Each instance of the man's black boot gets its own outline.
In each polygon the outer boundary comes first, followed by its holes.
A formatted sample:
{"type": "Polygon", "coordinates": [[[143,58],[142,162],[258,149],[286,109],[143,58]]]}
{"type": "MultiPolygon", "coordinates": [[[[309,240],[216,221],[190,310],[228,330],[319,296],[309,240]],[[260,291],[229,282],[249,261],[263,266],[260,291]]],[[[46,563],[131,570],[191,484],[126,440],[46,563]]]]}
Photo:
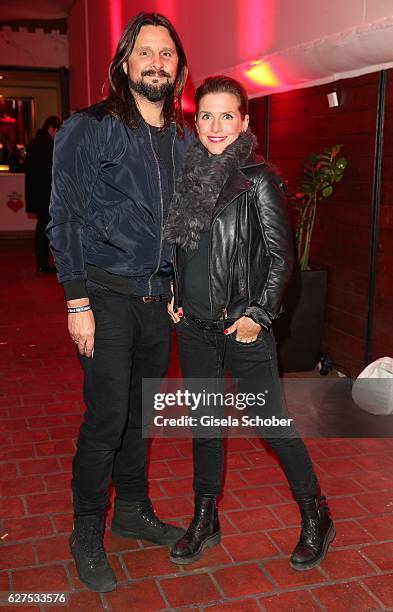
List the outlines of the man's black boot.
{"type": "Polygon", "coordinates": [[[197,495],[195,498],[195,505],[194,516],[185,534],[173,547],[170,554],[170,560],[178,564],[187,564],[197,560],[201,555],[204,549],[219,544],[221,537],[216,502],[216,497],[213,495],[197,495]]]}
{"type": "Polygon", "coordinates": [[[184,529],[168,524],[164,523],[156,516],[150,499],[140,501],[130,502],[115,497],[114,509],[114,513],[111,527],[112,533],[120,536],[147,540],[160,545],[172,545],[185,533],[184,529]]]}
{"type": "Polygon", "coordinates": [[[77,571],[79,578],[90,590],[98,592],[107,592],[115,589],[117,582],[116,577],[108,562],[103,544],[104,522],[104,517],[97,515],[90,515],[86,516],[76,516],[74,519],[74,528],[69,540],[71,552],[75,561],[77,571]]]}
{"type": "Polygon", "coordinates": [[[295,548],[290,559],[290,566],[297,570],[307,570],[319,565],[326,555],[329,546],[335,536],[335,528],[329,514],[329,510],[325,496],[298,499],[297,501],[301,514],[302,521],[301,526],[302,528],[299,542],[295,548]]]}

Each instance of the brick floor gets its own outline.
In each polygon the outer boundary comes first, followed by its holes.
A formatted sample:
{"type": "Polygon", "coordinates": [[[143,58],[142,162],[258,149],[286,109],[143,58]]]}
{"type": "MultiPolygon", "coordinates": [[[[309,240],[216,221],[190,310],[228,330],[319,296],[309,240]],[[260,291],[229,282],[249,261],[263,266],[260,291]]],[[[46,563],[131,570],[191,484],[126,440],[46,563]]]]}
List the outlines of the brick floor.
{"type": "MultiPolygon", "coordinates": [[[[337,535],[329,555],[321,566],[308,572],[297,572],[288,567],[288,557],[297,537],[299,515],[278,464],[256,439],[234,439],[229,441],[225,494],[221,506],[222,541],[220,545],[207,551],[200,560],[189,566],[178,566],[169,562],[167,549],[106,534],[105,541],[111,563],[120,583],[116,592],[101,595],[89,592],[78,580],[68,547],[68,537],[72,524],[72,512],[69,488],[71,461],[75,447],[75,438],[83,410],[81,398],[81,375],[72,344],[67,338],[62,291],[54,278],[34,274],[31,241],[4,241],[0,242],[2,284],[0,288],[0,307],[3,315],[0,321],[0,470],[2,482],[0,590],[65,591],[71,595],[67,609],[74,611],[177,610],[288,611],[393,610],[393,478],[393,443],[389,439],[307,440],[308,445],[336,521],[337,535]]],[[[150,462],[151,496],[160,515],[179,524],[186,524],[192,512],[191,480],[192,476],[191,446],[189,440],[160,440],[153,443],[150,462]]],[[[175,353],[169,370],[175,376],[179,374],[175,353]]]]}

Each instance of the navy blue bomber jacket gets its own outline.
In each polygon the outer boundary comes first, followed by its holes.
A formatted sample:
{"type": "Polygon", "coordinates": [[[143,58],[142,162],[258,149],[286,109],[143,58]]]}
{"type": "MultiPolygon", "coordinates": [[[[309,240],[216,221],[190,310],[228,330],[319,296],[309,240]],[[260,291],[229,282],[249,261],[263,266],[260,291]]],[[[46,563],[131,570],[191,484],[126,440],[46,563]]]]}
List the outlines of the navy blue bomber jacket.
{"type": "MultiPolygon", "coordinates": [[[[87,296],[85,284],[87,266],[92,266],[120,276],[134,279],[136,295],[158,295],[163,293],[172,272],[170,247],[162,239],[163,216],[169,205],[168,181],[162,179],[166,170],[156,153],[155,132],[141,119],[137,129],[132,129],[111,115],[101,103],[76,113],[64,122],[55,139],[50,216],[48,233],[58,272],[59,282],[63,284],[67,300],[87,296]]],[[[172,139],[173,185],[179,171],[184,153],[193,138],[191,130],[185,126],[185,137],[181,141],[176,134],[176,126],[173,122],[170,127],[172,139]]]]}

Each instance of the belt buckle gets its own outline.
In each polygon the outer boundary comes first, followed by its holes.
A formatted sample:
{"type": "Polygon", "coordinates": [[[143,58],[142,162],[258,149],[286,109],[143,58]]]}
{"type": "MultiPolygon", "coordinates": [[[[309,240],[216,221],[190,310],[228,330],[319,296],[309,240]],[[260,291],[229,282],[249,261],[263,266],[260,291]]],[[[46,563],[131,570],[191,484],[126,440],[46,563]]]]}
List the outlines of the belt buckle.
{"type": "Polygon", "coordinates": [[[142,299],[143,303],[150,303],[154,301],[159,301],[161,300],[161,296],[143,296],[142,299]]]}

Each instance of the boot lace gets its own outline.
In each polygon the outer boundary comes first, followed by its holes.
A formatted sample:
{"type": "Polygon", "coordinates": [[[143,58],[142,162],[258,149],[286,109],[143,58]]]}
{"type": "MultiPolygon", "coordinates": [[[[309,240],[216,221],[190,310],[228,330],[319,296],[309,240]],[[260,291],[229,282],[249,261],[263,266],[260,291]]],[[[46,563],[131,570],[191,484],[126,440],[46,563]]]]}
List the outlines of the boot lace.
{"type": "Polygon", "coordinates": [[[86,523],[82,527],[78,532],[78,540],[82,548],[93,564],[97,564],[103,561],[106,561],[106,555],[103,544],[103,527],[102,523],[97,521],[98,522],[86,523]]]}

